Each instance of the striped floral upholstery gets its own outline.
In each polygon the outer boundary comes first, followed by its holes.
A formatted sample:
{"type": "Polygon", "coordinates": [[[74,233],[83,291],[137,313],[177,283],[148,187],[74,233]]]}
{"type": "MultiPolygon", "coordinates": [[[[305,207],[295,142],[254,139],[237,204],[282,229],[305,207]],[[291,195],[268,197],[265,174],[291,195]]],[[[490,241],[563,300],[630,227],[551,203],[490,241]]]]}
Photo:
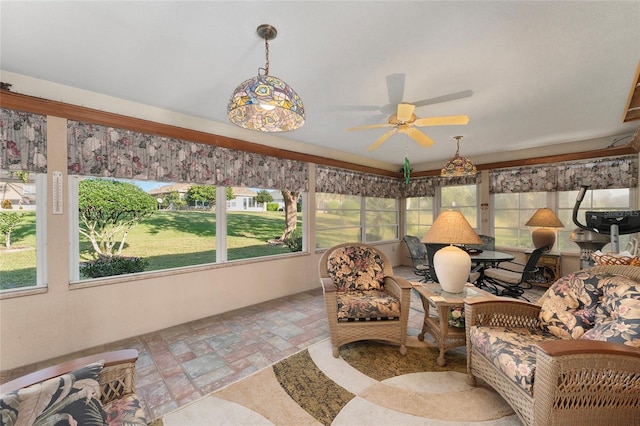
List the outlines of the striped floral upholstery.
{"type": "Polygon", "coordinates": [[[473,345],[503,373],[511,380],[531,395],[535,372],[536,360],[535,346],[538,342],[551,339],[560,339],[542,330],[533,330],[526,328],[504,328],[479,326],[481,327],[471,327],[469,337],[473,345]]]}
{"type": "Polygon", "coordinates": [[[377,290],[353,290],[337,294],[338,310],[338,321],[353,320],[366,320],[395,319],[400,317],[400,301],[393,296],[383,291],[377,290]]]}

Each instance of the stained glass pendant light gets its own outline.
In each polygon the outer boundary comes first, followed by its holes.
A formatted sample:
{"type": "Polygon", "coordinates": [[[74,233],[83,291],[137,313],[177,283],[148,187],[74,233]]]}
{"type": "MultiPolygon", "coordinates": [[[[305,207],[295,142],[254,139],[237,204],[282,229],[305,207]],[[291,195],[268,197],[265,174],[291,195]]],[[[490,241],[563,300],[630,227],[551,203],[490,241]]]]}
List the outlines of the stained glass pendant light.
{"type": "Polygon", "coordinates": [[[230,121],[237,126],[253,130],[265,132],[281,132],[294,130],[299,128],[305,123],[305,113],[302,101],[296,92],[282,80],[274,76],[269,76],[269,41],[275,38],[277,34],[276,28],[264,23],[257,28],[258,35],[265,40],[265,55],[266,61],[265,68],[258,68],[258,75],[243,82],[236,88],[228,103],[227,114],[230,121]]]}
{"type": "Polygon", "coordinates": [[[446,163],[444,167],[441,170],[441,176],[446,177],[476,176],[477,170],[475,166],[467,158],[459,156],[459,143],[463,136],[455,136],[454,139],[456,140],[457,146],[456,152],[454,157],[446,163]]]}

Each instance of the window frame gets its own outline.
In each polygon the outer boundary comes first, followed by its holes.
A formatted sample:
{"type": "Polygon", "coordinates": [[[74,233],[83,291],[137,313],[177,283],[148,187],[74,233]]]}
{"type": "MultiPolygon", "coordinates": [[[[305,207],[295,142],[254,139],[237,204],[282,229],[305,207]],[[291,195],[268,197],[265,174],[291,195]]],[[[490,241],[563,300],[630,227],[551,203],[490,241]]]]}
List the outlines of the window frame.
{"type": "MultiPolygon", "coordinates": [[[[216,257],[209,262],[170,268],[149,270],[143,272],[94,278],[80,279],[80,241],[78,229],[79,225],[78,197],[79,181],[83,178],[96,178],[92,176],[69,175],[68,184],[69,195],[68,199],[69,213],[69,239],[70,243],[69,254],[69,281],[73,286],[82,287],[86,285],[97,285],[98,280],[121,281],[134,280],[142,274],[157,274],[178,273],[187,269],[193,270],[214,267],[229,263],[238,263],[250,261],[255,262],[263,260],[272,260],[277,257],[304,254],[307,249],[307,224],[308,218],[306,213],[308,204],[308,192],[299,192],[302,199],[302,229],[303,247],[301,252],[289,252],[228,260],[228,245],[227,235],[228,217],[226,193],[226,186],[216,186],[216,198],[215,221],[216,232],[215,243],[216,257]]],[[[109,177],[98,177],[104,179],[110,179],[130,182],[139,180],[131,179],[121,179],[109,177]]]]}

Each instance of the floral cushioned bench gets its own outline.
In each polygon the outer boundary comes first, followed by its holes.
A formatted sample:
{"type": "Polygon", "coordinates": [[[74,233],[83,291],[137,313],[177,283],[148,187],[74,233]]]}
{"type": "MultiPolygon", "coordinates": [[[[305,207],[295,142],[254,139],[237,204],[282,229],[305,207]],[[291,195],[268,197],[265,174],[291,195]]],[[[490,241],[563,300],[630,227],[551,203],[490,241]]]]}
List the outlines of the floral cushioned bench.
{"type": "Polygon", "coordinates": [[[468,371],[472,383],[479,377],[498,390],[511,405],[525,424],[551,424],[574,419],[576,415],[587,424],[610,422],[615,419],[640,421],[640,268],[628,266],[599,266],[565,276],[551,286],[536,305],[510,300],[471,302],[466,304],[468,371]]]}
{"type": "Polygon", "coordinates": [[[55,425],[59,424],[84,425],[147,425],[145,414],[134,391],[135,377],[135,363],[138,351],[131,349],[106,353],[74,360],[38,371],[4,384],[0,386],[0,425],[55,425]]]}

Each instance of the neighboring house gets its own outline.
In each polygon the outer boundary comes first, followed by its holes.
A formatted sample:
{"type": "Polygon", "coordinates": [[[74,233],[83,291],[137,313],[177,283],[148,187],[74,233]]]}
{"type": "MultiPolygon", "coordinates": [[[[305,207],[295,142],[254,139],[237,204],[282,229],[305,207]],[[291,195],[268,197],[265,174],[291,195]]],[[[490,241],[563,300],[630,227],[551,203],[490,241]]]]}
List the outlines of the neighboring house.
{"type": "Polygon", "coordinates": [[[232,191],[236,198],[231,200],[227,200],[227,211],[251,211],[260,212],[265,210],[263,203],[258,203],[254,200],[258,193],[248,188],[240,187],[232,187],[232,191]]]}
{"type": "MultiPolygon", "coordinates": [[[[264,211],[265,209],[262,203],[258,203],[254,200],[258,193],[248,188],[240,187],[232,187],[233,194],[236,198],[231,200],[227,200],[227,211],[264,211]]],[[[147,191],[151,195],[157,198],[162,198],[172,192],[177,191],[181,199],[185,198],[188,191],[192,184],[182,183],[175,183],[163,186],[147,191]]],[[[282,198],[280,191],[274,191],[272,192],[280,194],[280,198],[282,198]]],[[[281,205],[285,205],[283,201],[281,205]]]]}

